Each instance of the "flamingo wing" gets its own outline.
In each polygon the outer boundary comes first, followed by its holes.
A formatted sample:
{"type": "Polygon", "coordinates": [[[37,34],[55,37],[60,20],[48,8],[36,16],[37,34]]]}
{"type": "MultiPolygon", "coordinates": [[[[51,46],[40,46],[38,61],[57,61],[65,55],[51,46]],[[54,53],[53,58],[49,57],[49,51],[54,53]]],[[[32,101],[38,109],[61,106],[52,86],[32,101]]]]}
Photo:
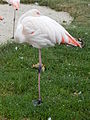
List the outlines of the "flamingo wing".
{"type": "Polygon", "coordinates": [[[61,43],[66,44],[64,43],[70,44],[72,45],[81,47],[79,43],[64,29],[65,28],[60,25],[54,20],[53,20],[50,18],[46,16],[34,17],[28,16],[30,17],[25,17],[22,21],[21,23],[23,27],[23,29],[21,33],[23,34],[22,37],[23,35],[25,39],[23,40],[26,42],[32,45],[33,47],[40,48],[51,46],[53,46],[57,43],[59,44],[61,43]]]}
{"type": "MultiPolygon", "coordinates": [[[[17,27],[15,36],[17,36],[14,38],[20,38],[18,39],[22,38],[19,36],[24,36],[22,37],[26,39],[23,39],[25,43],[26,42],[30,44],[35,47],[39,48],[51,46],[54,46],[55,42],[51,41],[50,39],[52,38],[49,37],[52,37],[53,40],[53,38],[52,35],[56,35],[55,34],[49,35],[51,34],[50,29],[52,28],[47,26],[49,25],[45,22],[44,21],[42,25],[41,22],[42,24],[42,19],[39,19],[39,17],[33,17],[29,16],[31,17],[27,17],[22,20],[22,21],[17,27]],[[22,28],[23,25],[23,29],[20,29],[22,28]],[[20,33],[23,35],[18,34],[20,33]],[[34,45],[38,44],[37,45],[37,46],[34,45]],[[21,28],[19,27],[21,26],[21,28]]],[[[22,41],[21,39],[20,42],[22,41]]],[[[54,37],[55,39],[55,36],[54,37]]]]}

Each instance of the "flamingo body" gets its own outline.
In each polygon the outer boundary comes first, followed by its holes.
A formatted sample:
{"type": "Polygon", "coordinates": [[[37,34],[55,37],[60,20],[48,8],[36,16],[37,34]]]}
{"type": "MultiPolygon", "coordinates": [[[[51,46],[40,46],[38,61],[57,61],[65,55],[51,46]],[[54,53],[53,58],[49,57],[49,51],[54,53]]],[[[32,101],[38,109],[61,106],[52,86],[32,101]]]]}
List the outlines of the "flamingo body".
{"type": "Polygon", "coordinates": [[[41,48],[46,47],[53,46],[57,43],[59,44],[63,43],[64,45],[64,43],[74,45],[72,46],[77,46],[81,47],[81,45],[66,31],[64,27],[59,24],[54,20],[46,16],[41,16],[37,17],[29,16],[30,17],[25,17],[17,27],[15,37],[16,37],[16,41],[21,43],[26,42],[34,47],[41,49],[41,48]]]}

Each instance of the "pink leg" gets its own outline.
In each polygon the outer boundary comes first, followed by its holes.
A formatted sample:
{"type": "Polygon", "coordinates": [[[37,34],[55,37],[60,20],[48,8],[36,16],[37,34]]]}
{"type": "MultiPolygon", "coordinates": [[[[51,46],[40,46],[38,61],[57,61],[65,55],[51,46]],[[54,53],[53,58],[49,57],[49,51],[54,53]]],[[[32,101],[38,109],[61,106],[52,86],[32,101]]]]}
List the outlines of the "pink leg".
{"type": "Polygon", "coordinates": [[[41,102],[40,89],[40,75],[42,67],[41,64],[42,66],[41,57],[41,49],[39,49],[39,63],[38,76],[38,86],[39,98],[40,103],[41,102]]]}

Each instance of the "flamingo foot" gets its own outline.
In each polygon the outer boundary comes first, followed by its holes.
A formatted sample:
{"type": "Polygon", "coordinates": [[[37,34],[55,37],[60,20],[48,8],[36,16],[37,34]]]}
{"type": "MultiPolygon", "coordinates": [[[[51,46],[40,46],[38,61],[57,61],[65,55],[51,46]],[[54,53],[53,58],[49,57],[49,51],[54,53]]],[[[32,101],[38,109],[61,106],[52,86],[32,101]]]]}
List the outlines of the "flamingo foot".
{"type": "Polygon", "coordinates": [[[11,39],[14,39],[14,37],[11,37],[11,39]]]}
{"type": "Polygon", "coordinates": [[[42,100],[41,99],[39,100],[32,100],[34,106],[38,106],[42,104],[42,100]]]}
{"type": "MultiPolygon", "coordinates": [[[[39,63],[35,64],[34,65],[33,63],[32,68],[38,69],[39,67],[39,63]]],[[[41,66],[42,68],[40,69],[44,72],[46,68],[44,64],[42,64],[41,66]]]]}

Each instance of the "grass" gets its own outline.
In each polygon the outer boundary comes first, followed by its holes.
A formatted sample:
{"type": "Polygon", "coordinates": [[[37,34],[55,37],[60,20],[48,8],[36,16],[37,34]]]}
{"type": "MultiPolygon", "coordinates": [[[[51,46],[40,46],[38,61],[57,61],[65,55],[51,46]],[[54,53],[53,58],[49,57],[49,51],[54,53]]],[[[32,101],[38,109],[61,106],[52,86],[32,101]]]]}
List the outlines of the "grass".
{"type": "MultiPolygon", "coordinates": [[[[38,95],[37,78],[38,71],[31,68],[32,64],[37,63],[38,61],[38,50],[29,46],[25,44],[21,45],[13,43],[14,44],[8,44],[0,47],[0,120],[48,120],[49,116],[53,120],[89,120],[90,118],[90,77],[90,41],[89,43],[90,35],[90,18],[89,11],[88,11],[90,7],[86,7],[90,0],[78,0],[72,1],[74,0],[68,0],[67,4],[65,0],[55,0],[57,2],[54,2],[54,0],[49,0],[45,0],[46,3],[51,2],[48,4],[50,7],[50,3],[57,5],[58,2],[60,6],[66,6],[62,9],[66,11],[71,11],[70,14],[72,14],[75,18],[73,22],[70,26],[65,26],[68,31],[75,37],[79,37],[83,39],[84,40],[86,45],[84,49],[77,48],[73,48],[64,46],[60,46],[56,45],[55,47],[50,48],[42,49],[42,61],[46,66],[46,71],[43,73],[42,71],[41,78],[41,92],[43,103],[41,106],[35,107],[33,106],[32,101],[33,99],[37,99],[38,95]],[[74,14],[73,8],[75,8],[76,12],[79,15],[74,14]],[[75,6],[73,7],[68,7],[70,6],[75,6]],[[17,50],[15,49],[17,46],[17,50]],[[77,17],[79,16],[80,18],[77,17]]],[[[41,0],[40,3],[44,5],[44,0],[41,0]]]]}

